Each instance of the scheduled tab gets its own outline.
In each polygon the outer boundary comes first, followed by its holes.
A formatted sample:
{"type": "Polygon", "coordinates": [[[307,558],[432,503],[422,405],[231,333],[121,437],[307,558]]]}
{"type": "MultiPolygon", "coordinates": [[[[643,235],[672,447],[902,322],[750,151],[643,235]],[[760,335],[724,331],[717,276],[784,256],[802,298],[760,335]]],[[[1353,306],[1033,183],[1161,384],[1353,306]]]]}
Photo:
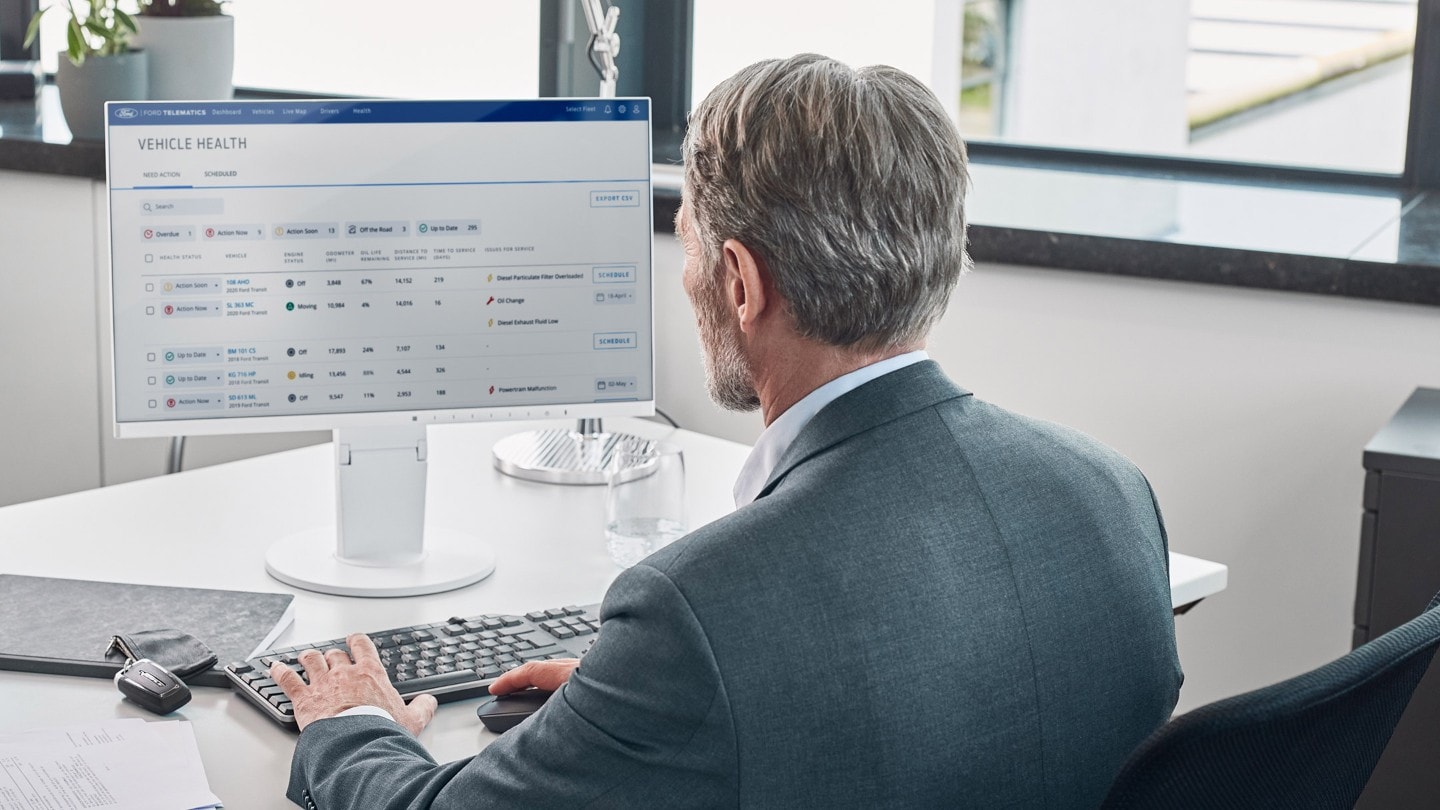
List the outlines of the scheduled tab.
{"type": "Polygon", "coordinates": [[[605,332],[593,334],[593,349],[600,350],[635,349],[638,345],[636,332],[605,332]]]}
{"type": "Polygon", "coordinates": [[[592,283],[601,284],[635,283],[637,276],[637,270],[635,265],[604,265],[592,267],[592,283]]]}

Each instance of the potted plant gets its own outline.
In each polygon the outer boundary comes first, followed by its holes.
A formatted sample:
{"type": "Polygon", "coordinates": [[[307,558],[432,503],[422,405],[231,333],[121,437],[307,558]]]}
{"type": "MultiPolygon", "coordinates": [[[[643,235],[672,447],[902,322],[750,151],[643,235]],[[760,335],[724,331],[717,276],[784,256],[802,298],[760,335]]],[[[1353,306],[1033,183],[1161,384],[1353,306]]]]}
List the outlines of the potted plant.
{"type": "MultiPolygon", "coordinates": [[[[99,139],[104,134],[104,102],[112,100],[144,100],[147,96],[148,74],[146,52],[131,47],[130,39],[138,29],[134,18],[119,7],[119,0],[91,0],[85,3],[66,0],[64,8],[69,14],[66,30],[67,47],[59,64],[56,76],[62,111],[73,137],[99,139]]],[[[26,48],[38,37],[42,16],[55,6],[49,6],[36,13],[29,23],[24,42],[26,48]]]]}
{"type": "Polygon", "coordinates": [[[140,0],[139,30],[134,43],[150,53],[149,98],[153,100],[224,100],[233,97],[234,33],[234,18],[223,13],[223,0],[140,0]]]}

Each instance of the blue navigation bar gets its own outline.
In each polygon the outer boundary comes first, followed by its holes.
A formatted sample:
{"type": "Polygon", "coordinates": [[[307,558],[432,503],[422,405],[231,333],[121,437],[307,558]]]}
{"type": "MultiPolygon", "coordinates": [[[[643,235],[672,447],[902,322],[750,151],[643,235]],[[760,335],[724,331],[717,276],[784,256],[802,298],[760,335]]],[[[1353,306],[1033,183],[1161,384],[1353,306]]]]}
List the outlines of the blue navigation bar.
{"type": "Polygon", "coordinates": [[[610,98],[602,99],[468,100],[339,100],[175,102],[107,102],[107,114],[110,126],[317,124],[496,123],[592,121],[647,121],[651,105],[648,98],[610,98]]]}

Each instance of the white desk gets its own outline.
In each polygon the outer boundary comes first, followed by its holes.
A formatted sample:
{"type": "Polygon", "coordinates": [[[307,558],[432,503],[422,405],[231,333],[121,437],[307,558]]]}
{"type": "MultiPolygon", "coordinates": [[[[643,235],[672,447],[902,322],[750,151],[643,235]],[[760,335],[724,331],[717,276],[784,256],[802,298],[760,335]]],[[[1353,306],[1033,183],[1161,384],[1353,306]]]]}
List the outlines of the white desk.
{"type": "MultiPolygon", "coordinates": [[[[290,532],[327,523],[333,511],[332,449],[323,445],[0,509],[0,573],[277,592],[292,590],[265,575],[262,556],[271,541],[290,532]]],[[[485,612],[521,613],[537,608],[598,602],[617,572],[603,548],[603,488],[546,486],[508,478],[492,470],[489,449],[496,439],[529,425],[507,424],[431,428],[428,517],[432,524],[468,530],[492,541],[497,553],[496,573],[476,585],[445,594],[398,599],[358,599],[295,591],[296,620],[276,646],[485,612]]],[[[175,715],[192,721],[213,791],[234,808],[290,807],[283,797],[294,738],[227,690],[196,688],[194,700],[175,715]]],[[[117,717],[154,717],[121,700],[109,680],[0,671],[0,731],[117,717]]],[[[713,520],[732,510],[731,486],[749,450],[744,445],[638,420],[611,420],[610,428],[673,440],[687,453],[687,501],[693,526],[713,520]]],[[[479,725],[470,700],[444,705],[421,739],[441,762],[469,755],[495,738],[479,725]]],[[[1226,566],[1177,554],[1170,555],[1173,605],[1185,605],[1225,588],[1226,566]]]]}

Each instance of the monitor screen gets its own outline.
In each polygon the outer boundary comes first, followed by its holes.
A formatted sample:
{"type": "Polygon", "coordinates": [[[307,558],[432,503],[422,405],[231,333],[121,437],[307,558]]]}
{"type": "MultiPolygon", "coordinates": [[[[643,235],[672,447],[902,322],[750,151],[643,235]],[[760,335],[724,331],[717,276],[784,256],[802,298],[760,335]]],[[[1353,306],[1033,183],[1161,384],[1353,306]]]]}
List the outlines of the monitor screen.
{"type": "Polygon", "coordinates": [[[114,414],[117,436],[152,436],[507,419],[648,414],[653,410],[650,148],[649,101],[622,99],[504,101],[405,101],[123,102],[107,106],[107,155],[111,240],[114,414]]]}
{"type": "MultiPolygon", "coordinates": [[[[426,522],[427,425],[508,419],[646,415],[654,412],[649,100],[612,98],[508,101],[420,101],[110,102],[105,109],[111,257],[112,370],[117,437],[329,428],[334,434],[336,523],[281,537],[266,552],[266,570],[286,584],[341,595],[407,596],[462,587],[487,576],[495,555],[481,537],[426,522]]],[[[574,441],[584,459],[597,458],[598,430],[574,441]]]]}

